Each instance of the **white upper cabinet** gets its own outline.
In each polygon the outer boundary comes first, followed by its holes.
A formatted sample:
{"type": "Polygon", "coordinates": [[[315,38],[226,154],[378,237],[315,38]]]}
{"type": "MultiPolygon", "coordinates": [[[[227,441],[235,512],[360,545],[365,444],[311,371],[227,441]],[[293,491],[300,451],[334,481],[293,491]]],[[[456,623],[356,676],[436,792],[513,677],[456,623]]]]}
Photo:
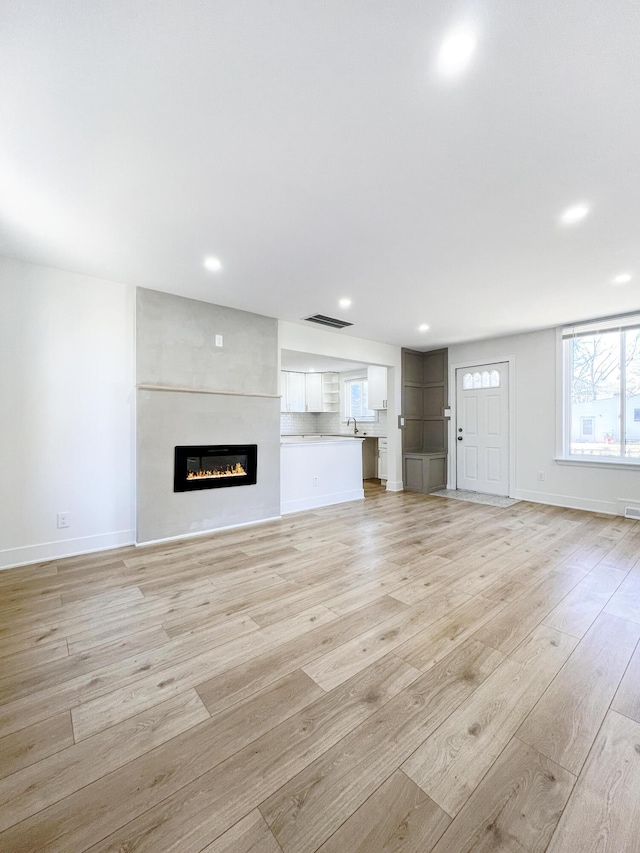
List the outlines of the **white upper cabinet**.
{"type": "Polygon", "coordinates": [[[305,375],[306,412],[323,412],[322,374],[318,373],[310,373],[305,375]]]}
{"type": "Polygon", "coordinates": [[[337,373],[312,373],[306,374],[299,372],[281,371],[281,412],[339,412],[339,381],[337,373]]]}
{"type": "Polygon", "coordinates": [[[281,373],[282,385],[281,412],[305,412],[305,374],[296,372],[284,371],[281,373]]]}
{"type": "Polygon", "coordinates": [[[368,407],[372,410],[382,410],[387,409],[387,368],[376,366],[369,366],[367,369],[368,391],[368,407]]]}

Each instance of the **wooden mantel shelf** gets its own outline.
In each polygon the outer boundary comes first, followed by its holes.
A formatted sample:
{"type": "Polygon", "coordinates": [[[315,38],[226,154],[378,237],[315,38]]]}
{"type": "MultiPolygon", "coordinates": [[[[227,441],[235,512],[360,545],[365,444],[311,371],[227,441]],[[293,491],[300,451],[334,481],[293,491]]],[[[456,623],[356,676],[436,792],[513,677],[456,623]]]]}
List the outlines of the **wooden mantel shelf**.
{"type": "Polygon", "coordinates": [[[279,399],[281,394],[270,394],[247,392],[224,390],[216,390],[191,387],[172,386],[141,384],[136,385],[138,390],[164,391],[186,393],[192,393],[248,397],[271,398],[279,399]]]}

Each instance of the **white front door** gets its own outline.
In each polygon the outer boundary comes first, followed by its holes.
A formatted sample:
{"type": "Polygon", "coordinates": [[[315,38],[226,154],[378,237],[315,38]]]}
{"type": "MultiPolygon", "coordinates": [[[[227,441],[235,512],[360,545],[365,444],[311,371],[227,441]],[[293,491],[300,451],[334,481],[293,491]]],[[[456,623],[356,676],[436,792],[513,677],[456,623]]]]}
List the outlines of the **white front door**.
{"type": "Polygon", "coordinates": [[[456,454],[457,488],[489,494],[507,496],[509,492],[508,448],[509,418],[508,387],[508,362],[456,369],[456,387],[457,391],[455,436],[456,454]]]}

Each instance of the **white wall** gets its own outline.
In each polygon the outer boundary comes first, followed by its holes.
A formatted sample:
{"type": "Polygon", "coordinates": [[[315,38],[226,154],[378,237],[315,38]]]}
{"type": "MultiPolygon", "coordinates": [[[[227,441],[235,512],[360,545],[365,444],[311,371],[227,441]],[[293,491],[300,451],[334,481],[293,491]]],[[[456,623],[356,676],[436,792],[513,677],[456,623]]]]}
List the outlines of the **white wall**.
{"type": "Polygon", "coordinates": [[[346,359],[361,363],[386,366],[388,381],[387,435],[388,439],[388,472],[387,489],[391,491],[402,490],[402,451],[401,430],[397,428],[398,415],[401,411],[401,348],[391,345],[343,335],[337,332],[279,321],[279,344],[282,349],[346,359]]]}
{"type": "MultiPolygon", "coordinates": [[[[515,389],[513,434],[515,439],[515,488],[511,497],[563,506],[613,513],[620,513],[620,501],[640,501],[639,471],[576,463],[556,463],[558,427],[561,415],[557,390],[561,355],[558,351],[556,329],[549,329],[528,334],[451,346],[449,350],[449,365],[502,361],[512,355],[515,360],[515,389]],[[544,472],[545,481],[538,481],[538,472],[544,472]]],[[[452,422],[449,445],[452,449],[456,445],[452,422]]],[[[455,393],[455,383],[450,376],[450,401],[455,393]]],[[[452,465],[456,462],[452,453],[450,459],[452,465]]]]}
{"type": "Polygon", "coordinates": [[[134,542],[134,325],[135,295],[133,287],[0,258],[0,401],[2,415],[0,423],[0,568],[134,542]],[[57,530],[57,512],[71,512],[71,527],[57,530]]]}

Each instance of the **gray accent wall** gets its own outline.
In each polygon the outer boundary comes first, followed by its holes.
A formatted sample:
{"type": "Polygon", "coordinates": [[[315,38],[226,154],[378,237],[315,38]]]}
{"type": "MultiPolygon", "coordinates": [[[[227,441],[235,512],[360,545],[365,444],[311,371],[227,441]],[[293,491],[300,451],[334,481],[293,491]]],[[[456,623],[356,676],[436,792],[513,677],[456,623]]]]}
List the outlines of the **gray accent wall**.
{"type": "Polygon", "coordinates": [[[278,394],[279,385],[277,320],[259,315],[138,287],[136,317],[137,331],[136,384],[164,385],[248,393],[278,394]],[[223,335],[223,347],[215,346],[215,335],[223,335]]]}
{"type": "Polygon", "coordinates": [[[280,516],[280,398],[250,396],[254,394],[278,394],[278,333],[276,320],[228,308],[139,288],[137,292],[137,385],[166,386],[228,392],[219,394],[137,388],[137,542],[144,542],[214,530],[280,516]],[[173,493],[174,449],[176,445],[243,444],[258,444],[258,468],[256,485],[173,493]],[[215,334],[223,335],[223,348],[215,347],[215,334]]]}

